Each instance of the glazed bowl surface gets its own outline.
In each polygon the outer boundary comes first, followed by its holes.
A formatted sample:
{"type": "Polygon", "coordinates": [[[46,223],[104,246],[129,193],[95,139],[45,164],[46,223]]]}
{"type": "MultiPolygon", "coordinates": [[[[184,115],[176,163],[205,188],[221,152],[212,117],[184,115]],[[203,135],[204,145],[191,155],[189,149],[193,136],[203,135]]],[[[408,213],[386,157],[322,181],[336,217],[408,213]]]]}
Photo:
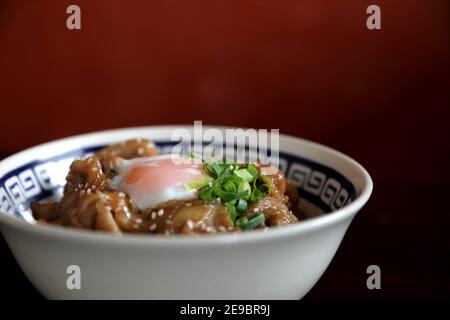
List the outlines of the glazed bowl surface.
{"type": "MultiPolygon", "coordinates": [[[[323,274],[338,248],[353,218],[369,199],[372,191],[372,180],[364,168],[352,159],[339,152],[318,144],[290,136],[280,135],[280,166],[289,181],[298,188],[301,198],[301,209],[312,217],[294,226],[271,229],[267,231],[258,230],[237,234],[210,235],[191,237],[181,236],[128,235],[116,236],[105,233],[35,223],[29,209],[30,202],[60,197],[69,165],[73,159],[83,157],[109,144],[132,138],[150,138],[162,152],[168,152],[177,142],[171,140],[173,131],[181,126],[159,126],[120,129],[92,133],[58,140],[31,148],[0,161],[0,228],[15,258],[29,280],[46,298],[55,299],[300,299],[309,291],[323,274]],[[79,281],[79,289],[73,287],[74,275],[79,281]]],[[[189,131],[194,128],[185,126],[189,131]]]]}

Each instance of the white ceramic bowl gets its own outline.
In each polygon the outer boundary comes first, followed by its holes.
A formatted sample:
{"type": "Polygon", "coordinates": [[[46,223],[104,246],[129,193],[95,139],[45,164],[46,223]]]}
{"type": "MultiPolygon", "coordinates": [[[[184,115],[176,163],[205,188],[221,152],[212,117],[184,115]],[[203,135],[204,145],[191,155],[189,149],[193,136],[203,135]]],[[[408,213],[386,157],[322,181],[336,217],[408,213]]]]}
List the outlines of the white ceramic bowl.
{"type": "Polygon", "coordinates": [[[157,236],[127,235],[120,237],[98,232],[34,224],[29,211],[29,202],[60,194],[69,163],[75,157],[79,157],[111,143],[134,137],[148,137],[163,147],[168,143],[175,126],[161,126],[111,130],[72,137],[48,143],[20,152],[0,162],[0,222],[1,230],[17,261],[30,281],[45,297],[56,299],[298,299],[304,296],[320,278],[332,259],[352,219],[369,198],[372,190],[371,178],[362,166],[343,154],[321,145],[293,137],[280,135],[280,163],[290,181],[296,184],[303,199],[303,209],[313,213],[319,211],[333,211],[288,227],[234,234],[193,237],[174,236],[168,237],[157,236]],[[79,265],[81,289],[69,290],[66,285],[69,275],[66,268],[71,265],[79,265]]]}

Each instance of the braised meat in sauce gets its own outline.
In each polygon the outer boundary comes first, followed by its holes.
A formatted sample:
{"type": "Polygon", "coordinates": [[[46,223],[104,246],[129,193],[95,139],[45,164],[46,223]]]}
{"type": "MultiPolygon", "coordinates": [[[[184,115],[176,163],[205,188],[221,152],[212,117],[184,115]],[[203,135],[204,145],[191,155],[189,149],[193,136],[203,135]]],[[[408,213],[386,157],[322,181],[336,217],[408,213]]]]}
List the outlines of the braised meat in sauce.
{"type": "Polygon", "coordinates": [[[104,148],[88,158],[73,161],[66,179],[63,196],[59,201],[50,203],[32,203],[31,208],[34,218],[38,221],[71,227],[105,231],[117,234],[127,233],[180,234],[192,235],[201,234],[235,232],[264,228],[291,225],[299,222],[299,214],[295,212],[298,207],[299,199],[296,189],[287,183],[282,172],[273,167],[253,164],[222,163],[210,160],[194,163],[186,158],[172,158],[168,155],[159,155],[155,146],[151,141],[144,139],[132,139],[104,148]]]}

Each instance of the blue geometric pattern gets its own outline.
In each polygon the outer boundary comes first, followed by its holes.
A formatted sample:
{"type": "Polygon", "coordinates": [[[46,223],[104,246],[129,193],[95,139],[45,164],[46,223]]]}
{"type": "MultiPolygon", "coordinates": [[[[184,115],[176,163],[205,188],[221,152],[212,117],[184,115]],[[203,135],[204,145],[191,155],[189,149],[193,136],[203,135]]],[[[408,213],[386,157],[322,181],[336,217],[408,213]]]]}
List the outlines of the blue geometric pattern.
{"type": "MultiPolygon", "coordinates": [[[[61,194],[70,163],[75,159],[84,157],[104,147],[103,145],[95,147],[79,149],[43,160],[32,161],[0,177],[0,211],[23,217],[22,213],[28,209],[30,202],[43,200],[51,197],[55,197],[61,194]]],[[[340,173],[331,168],[310,160],[290,154],[280,152],[280,169],[285,173],[286,177],[298,190],[301,197],[316,205],[326,213],[331,212],[349,204],[356,198],[356,192],[352,183],[340,173]]],[[[161,153],[170,150],[174,142],[158,142],[157,145],[161,153]]]]}

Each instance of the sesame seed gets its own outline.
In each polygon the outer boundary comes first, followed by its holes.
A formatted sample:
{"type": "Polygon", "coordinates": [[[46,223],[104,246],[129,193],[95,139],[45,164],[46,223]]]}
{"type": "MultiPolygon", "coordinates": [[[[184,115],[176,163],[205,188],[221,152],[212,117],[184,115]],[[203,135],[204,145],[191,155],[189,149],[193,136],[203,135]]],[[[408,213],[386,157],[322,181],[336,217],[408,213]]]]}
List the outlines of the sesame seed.
{"type": "Polygon", "coordinates": [[[140,228],[139,227],[139,225],[137,224],[133,224],[133,228],[136,229],[140,228]]]}
{"type": "Polygon", "coordinates": [[[174,223],[170,220],[166,220],[165,223],[169,225],[173,224],[174,223]]]}
{"type": "Polygon", "coordinates": [[[99,171],[97,170],[99,169],[95,167],[91,169],[93,172],[99,171]]]}
{"type": "Polygon", "coordinates": [[[151,213],[151,218],[154,220],[156,217],[156,213],[157,212],[153,211],[151,213]]]}
{"type": "Polygon", "coordinates": [[[123,192],[119,192],[118,195],[120,198],[125,198],[125,194],[123,192]]]}
{"type": "Polygon", "coordinates": [[[192,206],[192,203],[185,203],[185,206],[188,207],[192,206]]]}
{"type": "Polygon", "coordinates": [[[142,223],[143,219],[142,221],[142,218],[136,218],[135,221],[137,223],[142,223]]]}
{"type": "Polygon", "coordinates": [[[191,229],[193,229],[194,225],[192,221],[193,220],[188,219],[190,220],[187,220],[187,224],[186,222],[188,228],[191,229]]]}
{"type": "Polygon", "coordinates": [[[214,228],[213,228],[210,226],[209,225],[206,229],[207,232],[210,233],[215,232],[214,228]]]}
{"type": "Polygon", "coordinates": [[[164,214],[164,210],[163,209],[159,209],[157,213],[158,216],[162,216],[164,214]]]}
{"type": "Polygon", "coordinates": [[[156,229],[157,225],[155,224],[151,224],[149,228],[150,231],[154,231],[156,229]]]}
{"type": "Polygon", "coordinates": [[[96,190],[96,186],[95,185],[91,187],[92,191],[95,191],[96,190]]]}
{"type": "Polygon", "coordinates": [[[82,196],[84,195],[86,191],[85,190],[81,190],[80,193],[81,197],[82,196]]]}
{"type": "Polygon", "coordinates": [[[144,149],[142,148],[138,148],[137,152],[140,156],[141,155],[144,153],[144,149]]]}
{"type": "Polygon", "coordinates": [[[86,190],[87,194],[91,194],[91,189],[89,188],[86,190]]]}
{"type": "Polygon", "coordinates": [[[253,210],[254,213],[257,213],[259,210],[256,206],[253,210]]]}
{"type": "Polygon", "coordinates": [[[226,232],[226,230],[224,226],[219,226],[218,229],[219,231],[226,232]]]}

